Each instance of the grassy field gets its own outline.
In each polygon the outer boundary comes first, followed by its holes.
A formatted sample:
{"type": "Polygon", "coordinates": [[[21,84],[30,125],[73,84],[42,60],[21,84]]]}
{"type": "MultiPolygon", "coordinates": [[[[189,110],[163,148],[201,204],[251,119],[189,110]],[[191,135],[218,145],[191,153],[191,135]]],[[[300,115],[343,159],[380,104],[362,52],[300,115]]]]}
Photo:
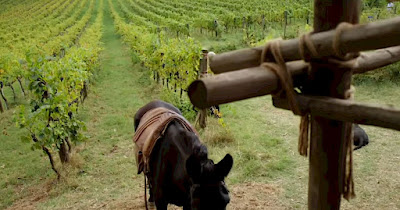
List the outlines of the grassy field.
{"type": "MultiPolygon", "coordinates": [[[[113,22],[105,6],[104,33],[104,50],[101,57],[101,65],[81,114],[87,125],[87,141],[77,146],[72,163],[63,169],[64,178],[59,181],[51,170],[46,156],[37,151],[30,151],[30,145],[21,142],[18,137],[25,131],[16,128],[12,120],[13,108],[0,115],[0,209],[143,209],[143,176],[136,175],[136,169],[133,153],[133,117],[137,109],[151,100],[164,97],[161,87],[151,81],[148,71],[140,65],[115,32],[113,22]]],[[[212,159],[218,161],[227,153],[232,154],[235,163],[232,171],[227,180],[228,186],[232,193],[232,200],[227,209],[307,209],[308,160],[297,154],[297,140],[299,119],[290,112],[274,108],[269,96],[232,103],[221,107],[226,128],[222,128],[215,119],[209,119],[209,126],[201,132],[202,139],[208,146],[212,159]]],[[[343,200],[343,209],[400,209],[400,132],[368,126],[363,126],[370,136],[370,145],[354,153],[356,198],[349,203],[343,200]]],[[[376,104],[400,105],[400,84],[392,82],[374,82],[370,81],[356,84],[356,100],[376,104]]],[[[25,103],[23,99],[18,99],[15,104],[25,103]]]]}

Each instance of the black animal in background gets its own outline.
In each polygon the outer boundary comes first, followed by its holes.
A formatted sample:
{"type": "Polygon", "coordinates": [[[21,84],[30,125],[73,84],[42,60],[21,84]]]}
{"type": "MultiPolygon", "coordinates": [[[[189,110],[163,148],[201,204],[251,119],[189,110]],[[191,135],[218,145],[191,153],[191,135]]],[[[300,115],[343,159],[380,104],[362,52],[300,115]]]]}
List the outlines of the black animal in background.
{"type": "Polygon", "coordinates": [[[357,124],[353,124],[353,130],[354,134],[353,141],[353,145],[355,146],[354,150],[357,150],[369,144],[369,138],[367,134],[364,129],[363,129],[357,124]]]}

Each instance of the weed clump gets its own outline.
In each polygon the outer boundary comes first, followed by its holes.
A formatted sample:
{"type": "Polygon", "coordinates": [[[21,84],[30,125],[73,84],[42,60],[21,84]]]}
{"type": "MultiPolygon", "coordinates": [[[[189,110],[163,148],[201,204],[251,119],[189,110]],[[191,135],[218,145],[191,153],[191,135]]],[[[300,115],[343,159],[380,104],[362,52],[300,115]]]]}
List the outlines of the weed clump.
{"type": "Polygon", "coordinates": [[[220,119],[216,119],[211,117],[208,117],[207,122],[207,126],[201,133],[202,141],[206,144],[212,146],[220,146],[228,144],[235,142],[235,139],[230,129],[222,122],[221,124],[221,117],[220,119]]]}

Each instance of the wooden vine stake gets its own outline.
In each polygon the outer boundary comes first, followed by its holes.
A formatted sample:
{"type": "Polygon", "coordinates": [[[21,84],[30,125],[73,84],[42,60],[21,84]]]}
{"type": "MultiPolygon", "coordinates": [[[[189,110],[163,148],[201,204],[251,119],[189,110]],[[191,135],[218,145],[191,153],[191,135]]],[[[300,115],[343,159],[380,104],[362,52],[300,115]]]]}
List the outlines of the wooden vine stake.
{"type": "MultiPolygon", "coordinates": [[[[346,158],[348,142],[346,142],[346,137],[347,129],[351,129],[351,123],[332,120],[326,118],[311,115],[311,130],[309,160],[310,161],[309,172],[308,209],[312,210],[321,209],[339,209],[345,182],[346,172],[346,158]]],[[[314,31],[316,33],[333,29],[342,22],[358,23],[360,6],[360,0],[344,0],[340,1],[328,0],[315,0],[314,4],[314,31]]],[[[311,62],[311,87],[306,94],[326,96],[336,98],[345,98],[345,91],[350,88],[352,74],[351,69],[341,68],[332,65],[324,66],[311,62]]]]}
{"type": "Polygon", "coordinates": [[[288,21],[287,22],[288,16],[288,12],[286,11],[284,11],[284,33],[283,37],[285,40],[286,36],[286,32],[288,21]]]}
{"type": "MultiPolygon", "coordinates": [[[[207,73],[208,65],[208,50],[202,50],[202,54],[203,58],[200,61],[200,67],[199,78],[203,78],[206,77],[207,73]]],[[[201,128],[205,128],[206,127],[207,109],[204,108],[199,111],[197,118],[199,124],[201,128]]]]}
{"type": "Polygon", "coordinates": [[[0,100],[0,112],[3,113],[4,111],[1,99],[0,100]]]}

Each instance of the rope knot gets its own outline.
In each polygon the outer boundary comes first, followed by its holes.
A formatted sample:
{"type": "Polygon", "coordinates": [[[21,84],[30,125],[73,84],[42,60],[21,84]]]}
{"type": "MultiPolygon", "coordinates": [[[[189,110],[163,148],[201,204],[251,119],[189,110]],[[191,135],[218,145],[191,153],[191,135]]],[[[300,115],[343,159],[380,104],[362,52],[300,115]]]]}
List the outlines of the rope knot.
{"type": "MultiPolygon", "coordinates": [[[[302,110],[296,97],[297,94],[294,89],[291,74],[288,70],[286,64],[282,55],[280,46],[281,40],[268,42],[262,52],[260,60],[261,66],[270,69],[280,78],[281,90],[285,92],[290,108],[295,115],[301,115],[299,142],[298,147],[300,155],[307,156],[309,141],[310,114],[302,110]],[[266,63],[266,55],[272,55],[272,59],[266,63]]],[[[349,23],[340,23],[336,29],[336,33],[333,39],[332,46],[334,57],[323,58],[323,65],[335,66],[335,68],[344,69],[353,69],[357,64],[356,59],[359,55],[359,53],[346,53],[345,45],[344,47],[340,41],[342,33],[347,29],[354,27],[349,23]]],[[[353,136],[351,123],[347,123],[345,137],[346,139],[348,160],[345,174],[346,178],[343,186],[342,193],[345,199],[349,199],[355,197],[354,188],[352,162],[353,162],[352,155],[353,136]]],[[[304,61],[309,62],[313,59],[322,59],[317,50],[311,38],[311,33],[309,33],[299,37],[299,52],[300,56],[304,61]]],[[[353,99],[354,87],[352,87],[344,92],[344,98],[349,99],[353,99]]]]}
{"type": "MultiPolygon", "coordinates": [[[[295,115],[305,115],[300,108],[298,101],[296,99],[296,93],[294,90],[292,78],[291,74],[288,70],[285,62],[281,52],[280,45],[281,40],[278,40],[267,43],[262,52],[261,59],[261,66],[270,69],[277,75],[280,80],[280,85],[281,83],[282,88],[285,92],[289,102],[289,106],[295,115]],[[266,55],[267,53],[273,55],[273,62],[265,62],[266,55]]],[[[278,92],[277,94],[282,92],[278,92]]]]}

